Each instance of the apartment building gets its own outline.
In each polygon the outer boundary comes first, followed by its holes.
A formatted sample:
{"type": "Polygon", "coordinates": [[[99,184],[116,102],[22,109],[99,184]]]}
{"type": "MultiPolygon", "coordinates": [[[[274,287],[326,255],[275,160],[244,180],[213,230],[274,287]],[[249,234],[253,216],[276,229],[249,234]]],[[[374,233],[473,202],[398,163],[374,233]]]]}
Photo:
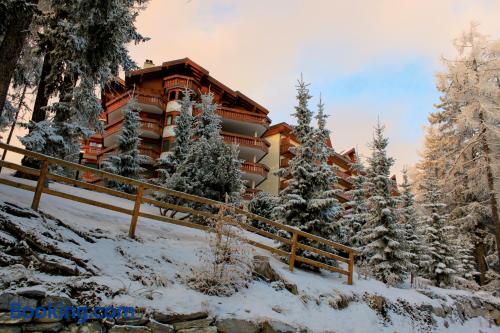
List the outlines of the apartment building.
{"type": "MultiPolygon", "coordinates": [[[[187,58],[162,63],[157,66],[150,61],[146,61],[143,68],[127,73],[125,80],[117,78],[108,84],[102,95],[102,102],[104,109],[101,119],[104,125],[103,135],[96,134],[84,143],[84,161],[86,165],[98,168],[109,155],[117,153],[117,142],[123,123],[123,111],[132,95],[136,98],[140,108],[140,153],[151,158],[150,164],[145,166],[150,177],[154,176],[155,162],[159,157],[169,153],[175,143],[174,129],[180,112],[179,102],[186,86],[194,92],[194,99],[198,99],[202,93],[213,92],[216,103],[220,105],[217,113],[222,119],[222,133],[225,143],[239,145],[239,157],[242,161],[241,169],[247,188],[244,197],[249,200],[258,190],[276,194],[287,185],[288,179],[281,179],[273,173],[282,167],[286,167],[293,154],[288,148],[298,145],[290,125],[283,123],[272,126],[268,114],[268,110],[239,91],[235,91],[213,78],[208,71],[187,58]]],[[[351,188],[349,165],[352,161],[350,154],[335,154],[329,163],[337,165],[341,188],[347,189],[351,188]]],[[[90,182],[100,181],[89,174],[83,174],[84,179],[90,182]]],[[[200,110],[193,108],[193,116],[199,115],[200,110]]],[[[347,200],[340,197],[341,201],[347,200]]]]}

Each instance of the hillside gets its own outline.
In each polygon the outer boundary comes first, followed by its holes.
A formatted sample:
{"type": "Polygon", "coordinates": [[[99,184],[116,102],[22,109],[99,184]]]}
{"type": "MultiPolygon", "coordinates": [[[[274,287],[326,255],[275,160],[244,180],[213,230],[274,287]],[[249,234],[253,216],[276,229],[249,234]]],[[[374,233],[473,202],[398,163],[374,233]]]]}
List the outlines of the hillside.
{"type": "MultiPolygon", "coordinates": [[[[275,282],[270,283],[257,276],[249,286],[230,297],[207,296],[186,287],[179,277],[189,274],[191,268],[199,263],[197,252],[207,247],[207,237],[204,232],[141,218],[138,224],[136,241],[126,237],[131,217],[43,194],[39,213],[29,209],[33,193],[0,184],[0,263],[0,288],[4,291],[17,291],[40,289],[52,294],[62,294],[89,305],[105,304],[128,305],[152,311],[186,313],[205,311],[218,318],[236,318],[259,322],[274,320],[314,332],[418,332],[422,331],[451,332],[500,332],[500,299],[483,292],[474,292],[427,287],[418,290],[410,288],[390,288],[377,281],[361,279],[356,275],[353,286],[348,286],[343,277],[327,272],[315,273],[297,269],[292,274],[286,265],[263,250],[255,250],[254,256],[268,256],[270,265],[283,279],[285,283],[275,282]],[[8,247],[24,247],[36,252],[29,254],[41,259],[37,269],[26,269],[26,260],[5,254],[8,247]],[[284,284],[295,285],[298,292],[289,292],[284,284]]],[[[131,202],[103,194],[98,194],[60,184],[50,184],[51,188],[64,187],[64,191],[123,207],[131,207],[131,202]]]]}

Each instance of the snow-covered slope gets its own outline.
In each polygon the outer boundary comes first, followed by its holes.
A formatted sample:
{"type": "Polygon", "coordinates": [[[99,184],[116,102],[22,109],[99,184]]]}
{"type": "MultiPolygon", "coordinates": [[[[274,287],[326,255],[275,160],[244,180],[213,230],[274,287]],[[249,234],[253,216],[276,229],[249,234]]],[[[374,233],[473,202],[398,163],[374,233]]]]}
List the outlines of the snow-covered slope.
{"type": "MultiPolygon", "coordinates": [[[[259,321],[265,318],[270,318],[307,328],[315,332],[414,332],[422,330],[456,332],[500,332],[499,328],[483,317],[465,319],[456,311],[444,318],[432,314],[433,321],[417,320],[419,315],[426,316],[425,306],[454,308],[455,300],[460,297],[480,297],[499,308],[500,300],[485,293],[430,288],[424,293],[436,295],[431,298],[414,289],[389,288],[374,280],[355,279],[353,286],[346,285],[345,278],[329,272],[315,273],[297,269],[293,273],[289,272],[286,265],[263,250],[255,250],[256,254],[269,256],[272,267],[284,278],[298,287],[298,295],[261,280],[255,280],[246,288],[229,297],[206,296],[188,288],[179,280],[179,275],[189,274],[189,268],[199,264],[197,252],[207,246],[207,235],[201,231],[140,218],[137,229],[137,241],[127,238],[130,216],[50,196],[42,195],[40,210],[60,220],[37,214],[30,216],[20,217],[3,210],[0,214],[25,231],[33,233],[76,257],[83,267],[76,267],[84,274],[77,277],[62,276],[38,272],[34,274],[16,267],[0,267],[0,277],[5,283],[10,279],[14,282],[7,288],[16,289],[26,284],[39,283],[54,291],[68,292],[67,286],[90,285],[96,290],[101,302],[105,304],[130,305],[166,311],[188,312],[206,310],[220,317],[234,317],[259,321]],[[381,295],[388,304],[383,314],[370,304],[371,295],[381,295]],[[337,301],[340,297],[347,300],[340,310],[337,301]],[[414,311],[402,311],[407,303],[414,311]],[[14,276],[28,275],[17,281],[14,276]],[[85,271],[94,273],[85,277],[85,271]]],[[[0,184],[0,203],[12,202],[22,210],[30,206],[33,193],[0,184]]],[[[51,184],[50,187],[119,206],[132,208],[132,202],[102,194],[98,194],[60,184],[51,184]]],[[[143,209],[154,211],[152,206],[143,209]]]]}

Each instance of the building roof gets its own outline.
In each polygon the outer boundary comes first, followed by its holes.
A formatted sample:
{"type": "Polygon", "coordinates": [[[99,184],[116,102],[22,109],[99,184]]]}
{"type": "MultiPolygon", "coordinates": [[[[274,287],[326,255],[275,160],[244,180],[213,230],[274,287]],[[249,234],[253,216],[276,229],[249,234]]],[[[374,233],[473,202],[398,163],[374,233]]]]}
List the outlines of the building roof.
{"type": "Polygon", "coordinates": [[[187,57],[185,58],[164,62],[163,61],[162,65],[149,67],[131,71],[126,73],[126,81],[135,81],[140,78],[146,76],[155,76],[159,74],[162,75],[162,72],[166,72],[167,70],[177,66],[188,68],[192,71],[194,77],[199,81],[202,79],[206,79],[209,83],[235,98],[239,98],[247,103],[253,105],[256,110],[267,115],[270,112],[264,107],[237,90],[235,91],[225,85],[213,77],[209,75],[209,71],[199,65],[187,57]]]}

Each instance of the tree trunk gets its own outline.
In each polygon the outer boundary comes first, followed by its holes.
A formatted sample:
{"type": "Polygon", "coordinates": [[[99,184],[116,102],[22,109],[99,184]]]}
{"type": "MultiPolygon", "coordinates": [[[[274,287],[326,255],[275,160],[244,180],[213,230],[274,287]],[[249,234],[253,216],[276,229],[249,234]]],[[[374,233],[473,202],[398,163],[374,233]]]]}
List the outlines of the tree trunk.
{"type": "MultiPolygon", "coordinates": [[[[8,17],[7,20],[5,36],[0,46],[0,116],[2,115],[5,102],[10,84],[17,62],[22,51],[27,34],[35,11],[31,8],[23,10],[16,8],[7,13],[8,17]],[[13,11],[19,11],[19,15],[14,15],[13,11]]],[[[27,0],[28,4],[36,5],[39,0],[27,0]]]]}
{"type": "Polygon", "coordinates": [[[474,251],[474,255],[476,262],[477,263],[480,275],[479,276],[479,284],[483,286],[486,282],[486,272],[488,268],[487,265],[485,258],[486,256],[486,248],[484,243],[481,239],[475,244],[474,251]]]}
{"type": "Polygon", "coordinates": [[[46,112],[43,108],[47,106],[49,97],[51,93],[50,91],[47,91],[47,78],[51,71],[51,67],[50,54],[46,53],[43,64],[41,73],[40,78],[37,89],[37,93],[33,109],[31,120],[36,123],[42,121],[46,119],[46,112]]]}
{"type": "MultiPolygon", "coordinates": [[[[24,100],[27,88],[27,85],[24,85],[19,101],[15,117],[7,138],[6,144],[10,144],[17,121],[20,113],[20,111],[24,103],[24,100]]],[[[2,155],[2,156],[1,160],[4,161],[6,157],[7,152],[6,148],[2,155]]],[[[0,165],[0,173],[2,167],[0,165]]]]}
{"type": "Polygon", "coordinates": [[[495,188],[494,177],[492,168],[491,164],[490,151],[486,136],[486,127],[484,124],[484,116],[482,111],[479,112],[479,117],[481,124],[482,129],[481,132],[482,136],[481,141],[481,145],[484,155],[486,163],[486,173],[487,183],[489,194],[489,199],[491,208],[492,218],[495,229],[495,236],[496,240],[497,254],[499,262],[500,262],[500,223],[495,188]]]}

